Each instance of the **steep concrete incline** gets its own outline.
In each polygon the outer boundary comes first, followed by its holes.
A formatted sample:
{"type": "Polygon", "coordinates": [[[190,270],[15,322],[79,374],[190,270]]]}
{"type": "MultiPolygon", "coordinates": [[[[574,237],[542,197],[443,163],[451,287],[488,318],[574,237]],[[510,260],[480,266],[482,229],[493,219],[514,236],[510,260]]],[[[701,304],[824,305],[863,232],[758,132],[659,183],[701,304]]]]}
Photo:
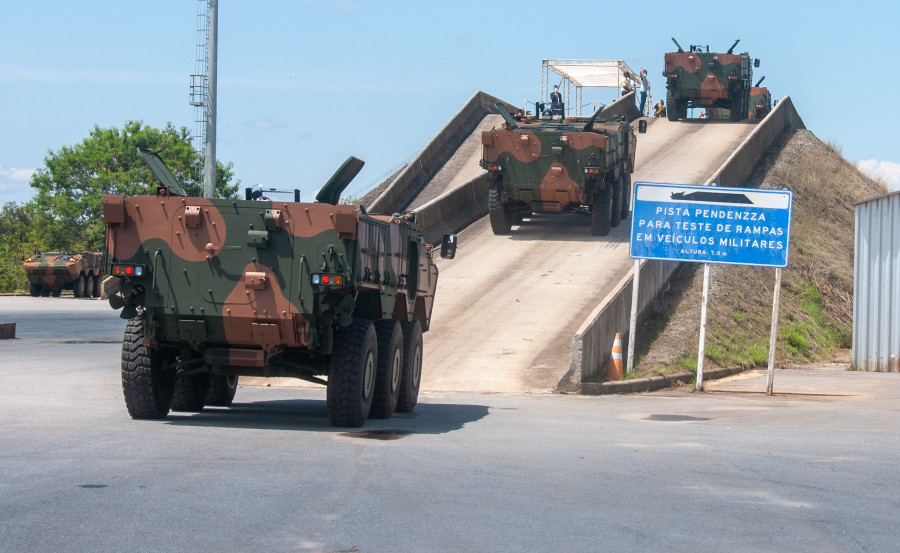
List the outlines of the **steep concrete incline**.
{"type": "MultiPolygon", "coordinates": [[[[514,230],[512,236],[494,236],[485,217],[461,232],[458,256],[452,261],[438,260],[440,275],[431,329],[425,336],[425,359],[422,384],[423,391],[552,392],[568,370],[572,338],[580,324],[634,265],[628,254],[629,218],[605,237],[590,236],[588,217],[574,214],[560,216],[536,215],[514,230]]],[[[755,122],[688,121],[675,123],[662,119],[651,119],[647,133],[639,136],[634,180],[702,185],[754,128],[755,122]]],[[[476,167],[480,157],[469,154],[476,167]]],[[[470,164],[459,171],[471,171],[470,164]]]]}

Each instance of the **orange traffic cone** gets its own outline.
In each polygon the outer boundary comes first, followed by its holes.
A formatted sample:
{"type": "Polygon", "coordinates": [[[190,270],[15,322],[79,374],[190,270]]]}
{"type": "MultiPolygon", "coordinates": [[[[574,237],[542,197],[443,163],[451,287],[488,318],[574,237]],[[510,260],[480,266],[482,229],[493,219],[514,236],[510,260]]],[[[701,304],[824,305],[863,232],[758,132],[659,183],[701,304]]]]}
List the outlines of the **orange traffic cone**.
{"type": "Polygon", "coordinates": [[[622,347],[620,333],[616,333],[613,346],[611,352],[611,358],[608,365],[606,376],[606,380],[621,380],[623,376],[622,347]]]}

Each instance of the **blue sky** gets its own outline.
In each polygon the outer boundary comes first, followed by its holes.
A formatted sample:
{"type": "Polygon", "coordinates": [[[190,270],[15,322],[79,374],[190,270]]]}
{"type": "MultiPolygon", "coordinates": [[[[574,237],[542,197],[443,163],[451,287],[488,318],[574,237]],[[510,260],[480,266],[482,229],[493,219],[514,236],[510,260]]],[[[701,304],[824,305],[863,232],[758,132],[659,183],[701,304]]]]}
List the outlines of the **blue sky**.
{"type": "MultiPolygon", "coordinates": [[[[420,150],[478,89],[517,105],[540,96],[541,59],[624,59],[632,68],[647,67],[655,100],[664,95],[663,54],[673,48],[670,36],[684,45],[702,43],[722,51],[740,37],[739,48],[762,61],[753,78],[763,77],[776,99],[789,94],[808,128],[823,140],[837,144],[847,159],[871,170],[882,169],[895,188],[900,188],[900,154],[895,137],[900,121],[893,94],[900,90],[896,28],[900,12],[897,2],[749,2],[736,7],[684,9],[685,3],[474,1],[436,2],[322,0],[313,2],[219,0],[218,159],[231,163],[242,184],[300,189],[308,201],[346,157],[354,155],[368,162],[348,192],[362,194],[420,150]]],[[[197,0],[158,0],[152,3],[124,1],[50,1],[4,3],[0,19],[0,203],[25,200],[32,195],[28,180],[50,151],[82,142],[94,126],[120,128],[130,119],[160,128],[168,122],[193,129],[194,108],[189,105],[189,75],[195,71],[197,0]]],[[[612,91],[586,91],[585,96],[608,102],[612,91]]]]}

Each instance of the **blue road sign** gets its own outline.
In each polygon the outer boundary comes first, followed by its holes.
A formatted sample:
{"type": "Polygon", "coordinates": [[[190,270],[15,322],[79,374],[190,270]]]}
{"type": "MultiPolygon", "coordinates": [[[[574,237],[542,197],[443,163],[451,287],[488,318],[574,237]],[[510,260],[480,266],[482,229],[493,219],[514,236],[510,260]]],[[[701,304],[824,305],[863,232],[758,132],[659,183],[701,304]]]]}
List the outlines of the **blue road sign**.
{"type": "Polygon", "coordinates": [[[695,186],[639,182],[634,185],[633,211],[631,224],[630,253],[632,258],[779,267],[787,266],[792,200],[792,191],[695,186]]]}

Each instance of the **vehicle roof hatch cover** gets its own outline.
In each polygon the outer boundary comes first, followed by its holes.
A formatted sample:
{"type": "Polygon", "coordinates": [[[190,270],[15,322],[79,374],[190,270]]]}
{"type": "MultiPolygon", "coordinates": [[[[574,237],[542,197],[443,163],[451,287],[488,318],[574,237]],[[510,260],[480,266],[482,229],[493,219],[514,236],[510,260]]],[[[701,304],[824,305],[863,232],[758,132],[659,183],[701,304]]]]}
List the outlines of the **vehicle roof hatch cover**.
{"type": "Polygon", "coordinates": [[[164,186],[168,188],[170,195],[179,196],[187,196],[186,192],[167,166],[159,157],[156,153],[148,149],[138,147],[137,149],[139,154],[154,175],[160,182],[164,186]]]}
{"type": "Polygon", "coordinates": [[[325,203],[337,205],[340,199],[340,195],[346,187],[356,176],[362,168],[365,162],[351,155],[341,166],[321,189],[316,196],[316,201],[320,203],[325,203]]]}

